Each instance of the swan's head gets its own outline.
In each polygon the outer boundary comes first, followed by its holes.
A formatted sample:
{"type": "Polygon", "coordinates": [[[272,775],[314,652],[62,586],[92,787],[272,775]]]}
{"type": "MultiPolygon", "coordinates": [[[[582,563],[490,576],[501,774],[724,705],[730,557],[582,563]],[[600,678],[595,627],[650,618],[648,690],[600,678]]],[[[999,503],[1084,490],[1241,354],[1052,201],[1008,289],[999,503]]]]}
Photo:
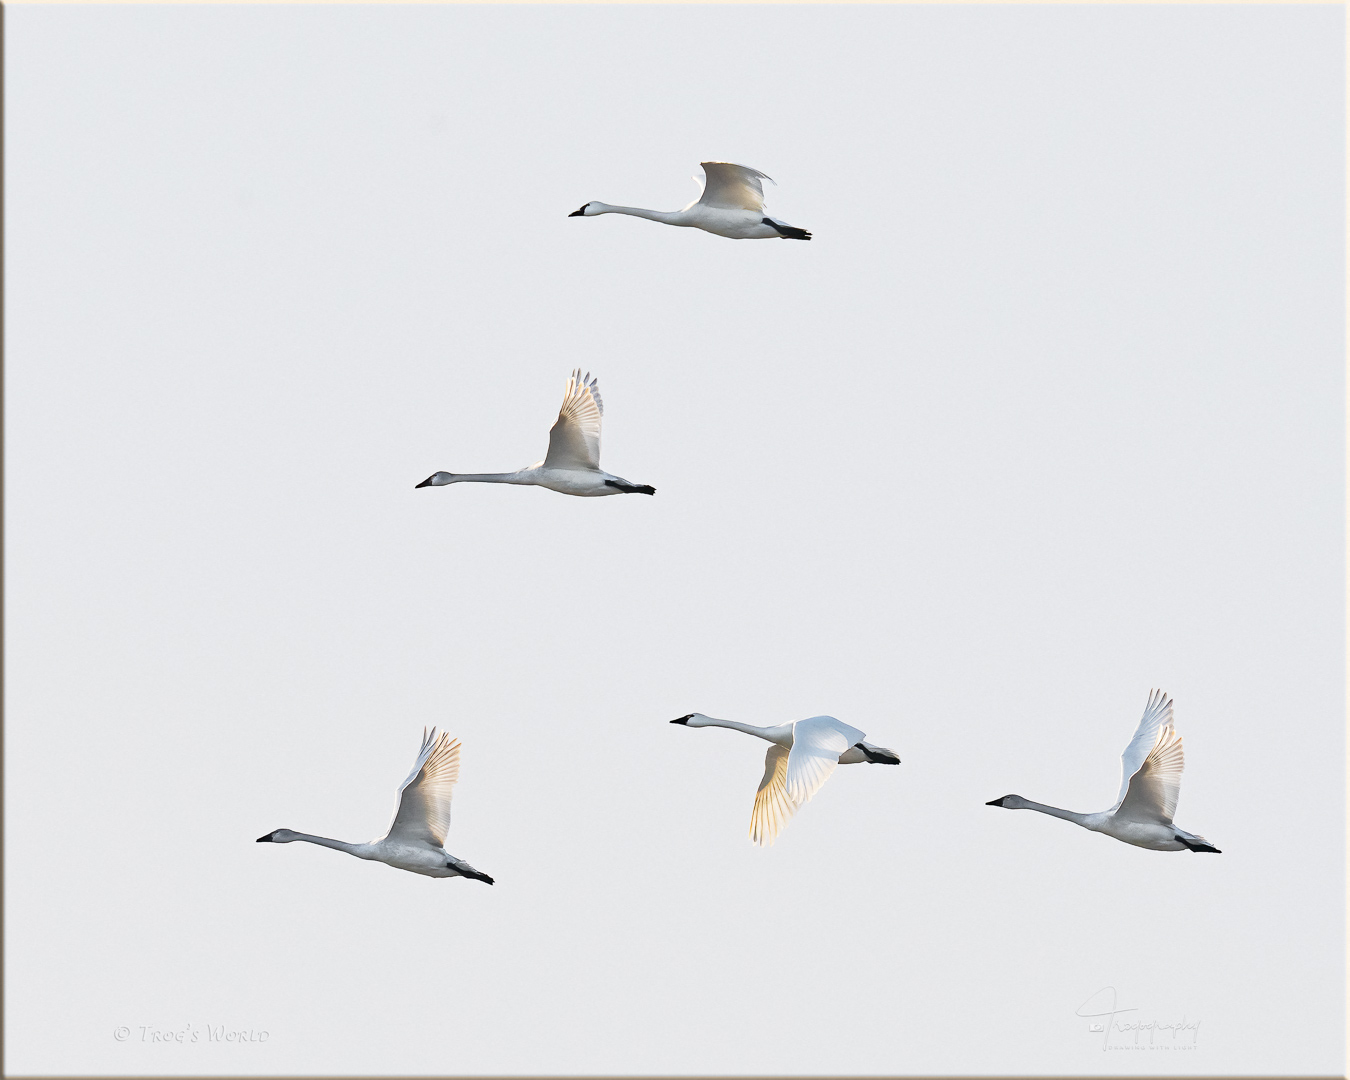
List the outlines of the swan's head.
{"type": "Polygon", "coordinates": [[[279,829],[256,839],[258,843],[268,842],[273,843],[287,843],[298,839],[298,834],[286,829],[279,829]]]}
{"type": "Polygon", "coordinates": [[[428,486],[443,486],[454,482],[456,478],[454,474],[442,471],[438,471],[428,478],[415,486],[415,488],[420,488],[428,486]]]}
{"type": "Polygon", "coordinates": [[[589,202],[567,216],[587,216],[587,209],[592,205],[589,202]]]}
{"type": "Polygon", "coordinates": [[[703,714],[695,713],[691,713],[671,721],[671,723],[685,726],[696,727],[707,726],[713,722],[713,719],[703,714]]]}
{"type": "Polygon", "coordinates": [[[1027,804],[1025,799],[1018,795],[1014,794],[1010,794],[1001,798],[987,802],[986,805],[995,806],[1011,809],[1025,808],[1027,804]]]}

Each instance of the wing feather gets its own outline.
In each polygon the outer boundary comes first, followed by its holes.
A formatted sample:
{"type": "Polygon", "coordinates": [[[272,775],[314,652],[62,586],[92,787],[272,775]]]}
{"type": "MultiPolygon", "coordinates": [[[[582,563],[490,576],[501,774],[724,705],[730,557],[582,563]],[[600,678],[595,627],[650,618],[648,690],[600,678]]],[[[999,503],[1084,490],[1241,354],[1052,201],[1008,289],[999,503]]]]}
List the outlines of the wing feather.
{"type": "Polygon", "coordinates": [[[1168,825],[1172,824],[1178,799],[1180,782],[1184,764],[1182,739],[1169,724],[1158,732],[1157,742],[1140,768],[1129,781],[1128,790],[1115,813],[1116,818],[1168,825]]]}
{"type": "Polygon", "coordinates": [[[603,405],[596,380],[588,373],[583,379],[580,369],[576,369],[568,381],[559,415],[551,429],[549,448],[543,464],[549,468],[599,470],[601,424],[603,405]]]}
{"type": "Polygon", "coordinates": [[[865,733],[828,716],[818,716],[793,723],[793,743],[789,756],[787,778],[788,794],[798,806],[807,802],[830,776],[838,764],[840,755],[865,737],[865,733]]]}
{"type": "Polygon", "coordinates": [[[761,179],[772,179],[758,170],[728,162],[701,162],[706,177],[702,194],[697,203],[709,207],[750,210],[759,213],[763,213],[763,192],[761,179]]]}
{"type": "Polygon", "coordinates": [[[452,789],[459,777],[460,743],[444,732],[438,735],[434,727],[428,736],[424,727],[423,743],[412,772],[400,788],[399,799],[388,833],[388,838],[409,842],[429,842],[442,847],[450,825],[452,789]]]}
{"type": "Polygon", "coordinates": [[[750,838],[756,844],[762,846],[770,845],[798,808],[788,795],[786,782],[789,751],[776,744],[771,744],[766,754],[764,774],[756,793],[750,828],[750,838]]]}
{"type": "Polygon", "coordinates": [[[1173,714],[1172,700],[1161,690],[1151,691],[1145,712],[1134,735],[1122,754],[1122,777],[1117,802],[1114,809],[1119,807],[1128,793],[1131,779],[1141,767],[1158,742],[1160,732],[1164,727],[1171,726],[1173,714]]]}

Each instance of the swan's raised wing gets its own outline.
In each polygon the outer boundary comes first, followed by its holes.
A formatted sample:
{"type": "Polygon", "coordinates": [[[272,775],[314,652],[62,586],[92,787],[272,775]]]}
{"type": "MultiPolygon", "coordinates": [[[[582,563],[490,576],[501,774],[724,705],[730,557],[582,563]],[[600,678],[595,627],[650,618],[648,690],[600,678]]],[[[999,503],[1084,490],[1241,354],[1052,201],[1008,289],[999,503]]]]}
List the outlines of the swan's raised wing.
{"type": "Polygon", "coordinates": [[[703,193],[696,203],[709,207],[750,210],[759,213],[763,213],[763,193],[761,179],[772,179],[756,169],[725,162],[702,162],[701,166],[706,176],[703,193]]]}
{"type": "Polygon", "coordinates": [[[809,800],[837,767],[840,755],[865,737],[865,733],[828,716],[819,716],[793,723],[793,743],[788,759],[786,783],[788,796],[798,807],[809,800]]]}
{"type": "Polygon", "coordinates": [[[398,804],[387,835],[389,839],[407,842],[428,842],[442,847],[449,828],[451,812],[451,792],[458,779],[460,743],[443,732],[438,736],[434,727],[429,736],[424,727],[424,737],[418,758],[412,772],[400,788],[398,804]]]}
{"type": "Polygon", "coordinates": [[[1170,723],[1158,732],[1157,741],[1142,765],[1129,780],[1128,789],[1115,813],[1116,819],[1170,825],[1174,817],[1184,763],[1182,740],[1170,723]]]}
{"type": "Polygon", "coordinates": [[[599,470],[601,423],[603,405],[596,380],[588,374],[583,379],[580,369],[576,369],[568,380],[564,400],[558,417],[551,429],[549,449],[543,464],[548,468],[599,470]]]}
{"type": "Polygon", "coordinates": [[[1122,780],[1115,809],[1119,808],[1129,791],[1131,779],[1140,769],[1158,742],[1161,730],[1172,725],[1172,700],[1161,690],[1151,691],[1147,706],[1137,730],[1122,755],[1122,780]]]}
{"type": "Polygon", "coordinates": [[[750,828],[750,839],[756,844],[762,846],[772,844],[776,837],[795,812],[797,805],[788,797],[786,780],[787,776],[789,751],[776,744],[771,744],[766,754],[765,771],[755,797],[750,828]]]}

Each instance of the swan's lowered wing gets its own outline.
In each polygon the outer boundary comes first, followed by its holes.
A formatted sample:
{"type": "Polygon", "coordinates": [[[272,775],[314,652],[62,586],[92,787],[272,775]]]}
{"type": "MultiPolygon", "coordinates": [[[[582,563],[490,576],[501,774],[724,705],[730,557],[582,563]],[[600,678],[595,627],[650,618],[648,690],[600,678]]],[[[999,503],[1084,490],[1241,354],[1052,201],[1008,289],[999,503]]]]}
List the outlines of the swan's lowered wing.
{"type": "Polygon", "coordinates": [[[709,207],[750,210],[759,213],[763,213],[763,191],[760,179],[772,179],[756,169],[725,162],[702,162],[701,166],[706,176],[703,192],[697,203],[709,207]]]}
{"type": "Polygon", "coordinates": [[[750,839],[756,844],[761,846],[770,845],[795,812],[797,806],[788,796],[786,783],[789,751],[776,744],[771,744],[766,754],[765,771],[755,797],[750,830],[750,839]]]}
{"type": "Polygon", "coordinates": [[[601,422],[603,406],[596,379],[591,378],[589,372],[584,379],[578,368],[568,380],[564,400],[558,417],[551,429],[549,449],[543,464],[548,468],[597,470],[599,466],[601,422]]]}
{"type": "Polygon", "coordinates": [[[1135,733],[1122,755],[1122,779],[1117,801],[1113,809],[1118,809],[1129,792],[1131,780],[1144,764],[1158,742],[1161,730],[1172,725],[1172,701],[1162,690],[1151,691],[1145,712],[1135,733]]]}
{"type": "Polygon", "coordinates": [[[1172,823],[1178,799],[1180,782],[1184,764],[1182,740],[1170,723],[1158,732],[1156,743],[1142,765],[1129,780],[1128,790],[1115,813],[1117,819],[1168,825],[1172,823]]]}
{"type": "Polygon", "coordinates": [[[809,800],[837,767],[840,755],[865,737],[865,733],[828,716],[819,716],[793,723],[793,743],[789,756],[786,781],[788,795],[798,807],[809,800]]]}
{"type": "Polygon", "coordinates": [[[411,773],[400,789],[399,800],[388,834],[389,839],[407,842],[428,842],[442,847],[449,828],[451,812],[451,792],[458,779],[460,743],[442,732],[439,736],[434,728],[428,736],[424,727],[424,737],[417,761],[411,773]]]}

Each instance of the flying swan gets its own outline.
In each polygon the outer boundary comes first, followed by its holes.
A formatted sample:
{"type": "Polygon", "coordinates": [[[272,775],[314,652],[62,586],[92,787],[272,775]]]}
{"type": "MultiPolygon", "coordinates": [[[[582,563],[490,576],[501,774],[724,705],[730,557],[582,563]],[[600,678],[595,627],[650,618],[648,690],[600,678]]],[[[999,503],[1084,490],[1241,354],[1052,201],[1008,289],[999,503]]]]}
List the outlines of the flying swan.
{"type": "Polygon", "coordinates": [[[677,226],[698,228],[714,234],[735,239],[766,238],[811,240],[811,233],[764,215],[761,179],[772,179],[756,169],[725,162],[702,162],[701,166],[706,176],[701,197],[678,211],[666,212],[612,205],[596,201],[589,202],[567,216],[594,216],[611,213],[625,214],[677,226]]]}
{"type": "Polygon", "coordinates": [[[443,846],[450,822],[451,791],[458,778],[460,742],[433,728],[428,736],[425,727],[422,745],[412,772],[401,787],[393,819],[385,837],[366,843],[352,843],[281,829],[258,838],[257,843],[287,843],[303,841],[345,852],[362,859],[379,861],[396,868],[435,878],[462,876],[493,884],[492,878],[446,852],[443,846]]]}
{"type": "Polygon", "coordinates": [[[540,486],[565,494],[580,496],[602,496],[624,493],[655,494],[651,485],[636,485],[599,469],[600,437],[603,406],[596,380],[576,369],[568,380],[560,414],[550,430],[549,448],[545,459],[515,472],[486,474],[461,474],[439,471],[414,487],[440,486],[465,482],[497,483],[540,486]]]}
{"type": "Polygon", "coordinates": [[[743,732],[771,742],[765,761],[765,771],[755,797],[749,836],[759,846],[771,844],[798,808],[812,797],[839,764],[866,763],[893,765],[901,763],[894,751],[865,742],[865,733],[830,716],[818,716],[774,727],[760,727],[714,718],[698,713],[691,713],[670,722],[690,727],[720,727],[743,732]]]}
{"type": "Polygon", "coordinates": [[[1182,830],[1172,824],[1184,761],[1182,740],[1173,727],[1173,701],[1161,691],[1153,691],[1137,730],[1122,756],[1122,782],[1117,802],[1110,810],[1097,813],[1079,813],[1037,803],[1013,794],[985,804],[1011,809],[1030,809],[1069,821],[1133,845],[1154,850],[1222,853],[1202,837],[1182,830]]]}

